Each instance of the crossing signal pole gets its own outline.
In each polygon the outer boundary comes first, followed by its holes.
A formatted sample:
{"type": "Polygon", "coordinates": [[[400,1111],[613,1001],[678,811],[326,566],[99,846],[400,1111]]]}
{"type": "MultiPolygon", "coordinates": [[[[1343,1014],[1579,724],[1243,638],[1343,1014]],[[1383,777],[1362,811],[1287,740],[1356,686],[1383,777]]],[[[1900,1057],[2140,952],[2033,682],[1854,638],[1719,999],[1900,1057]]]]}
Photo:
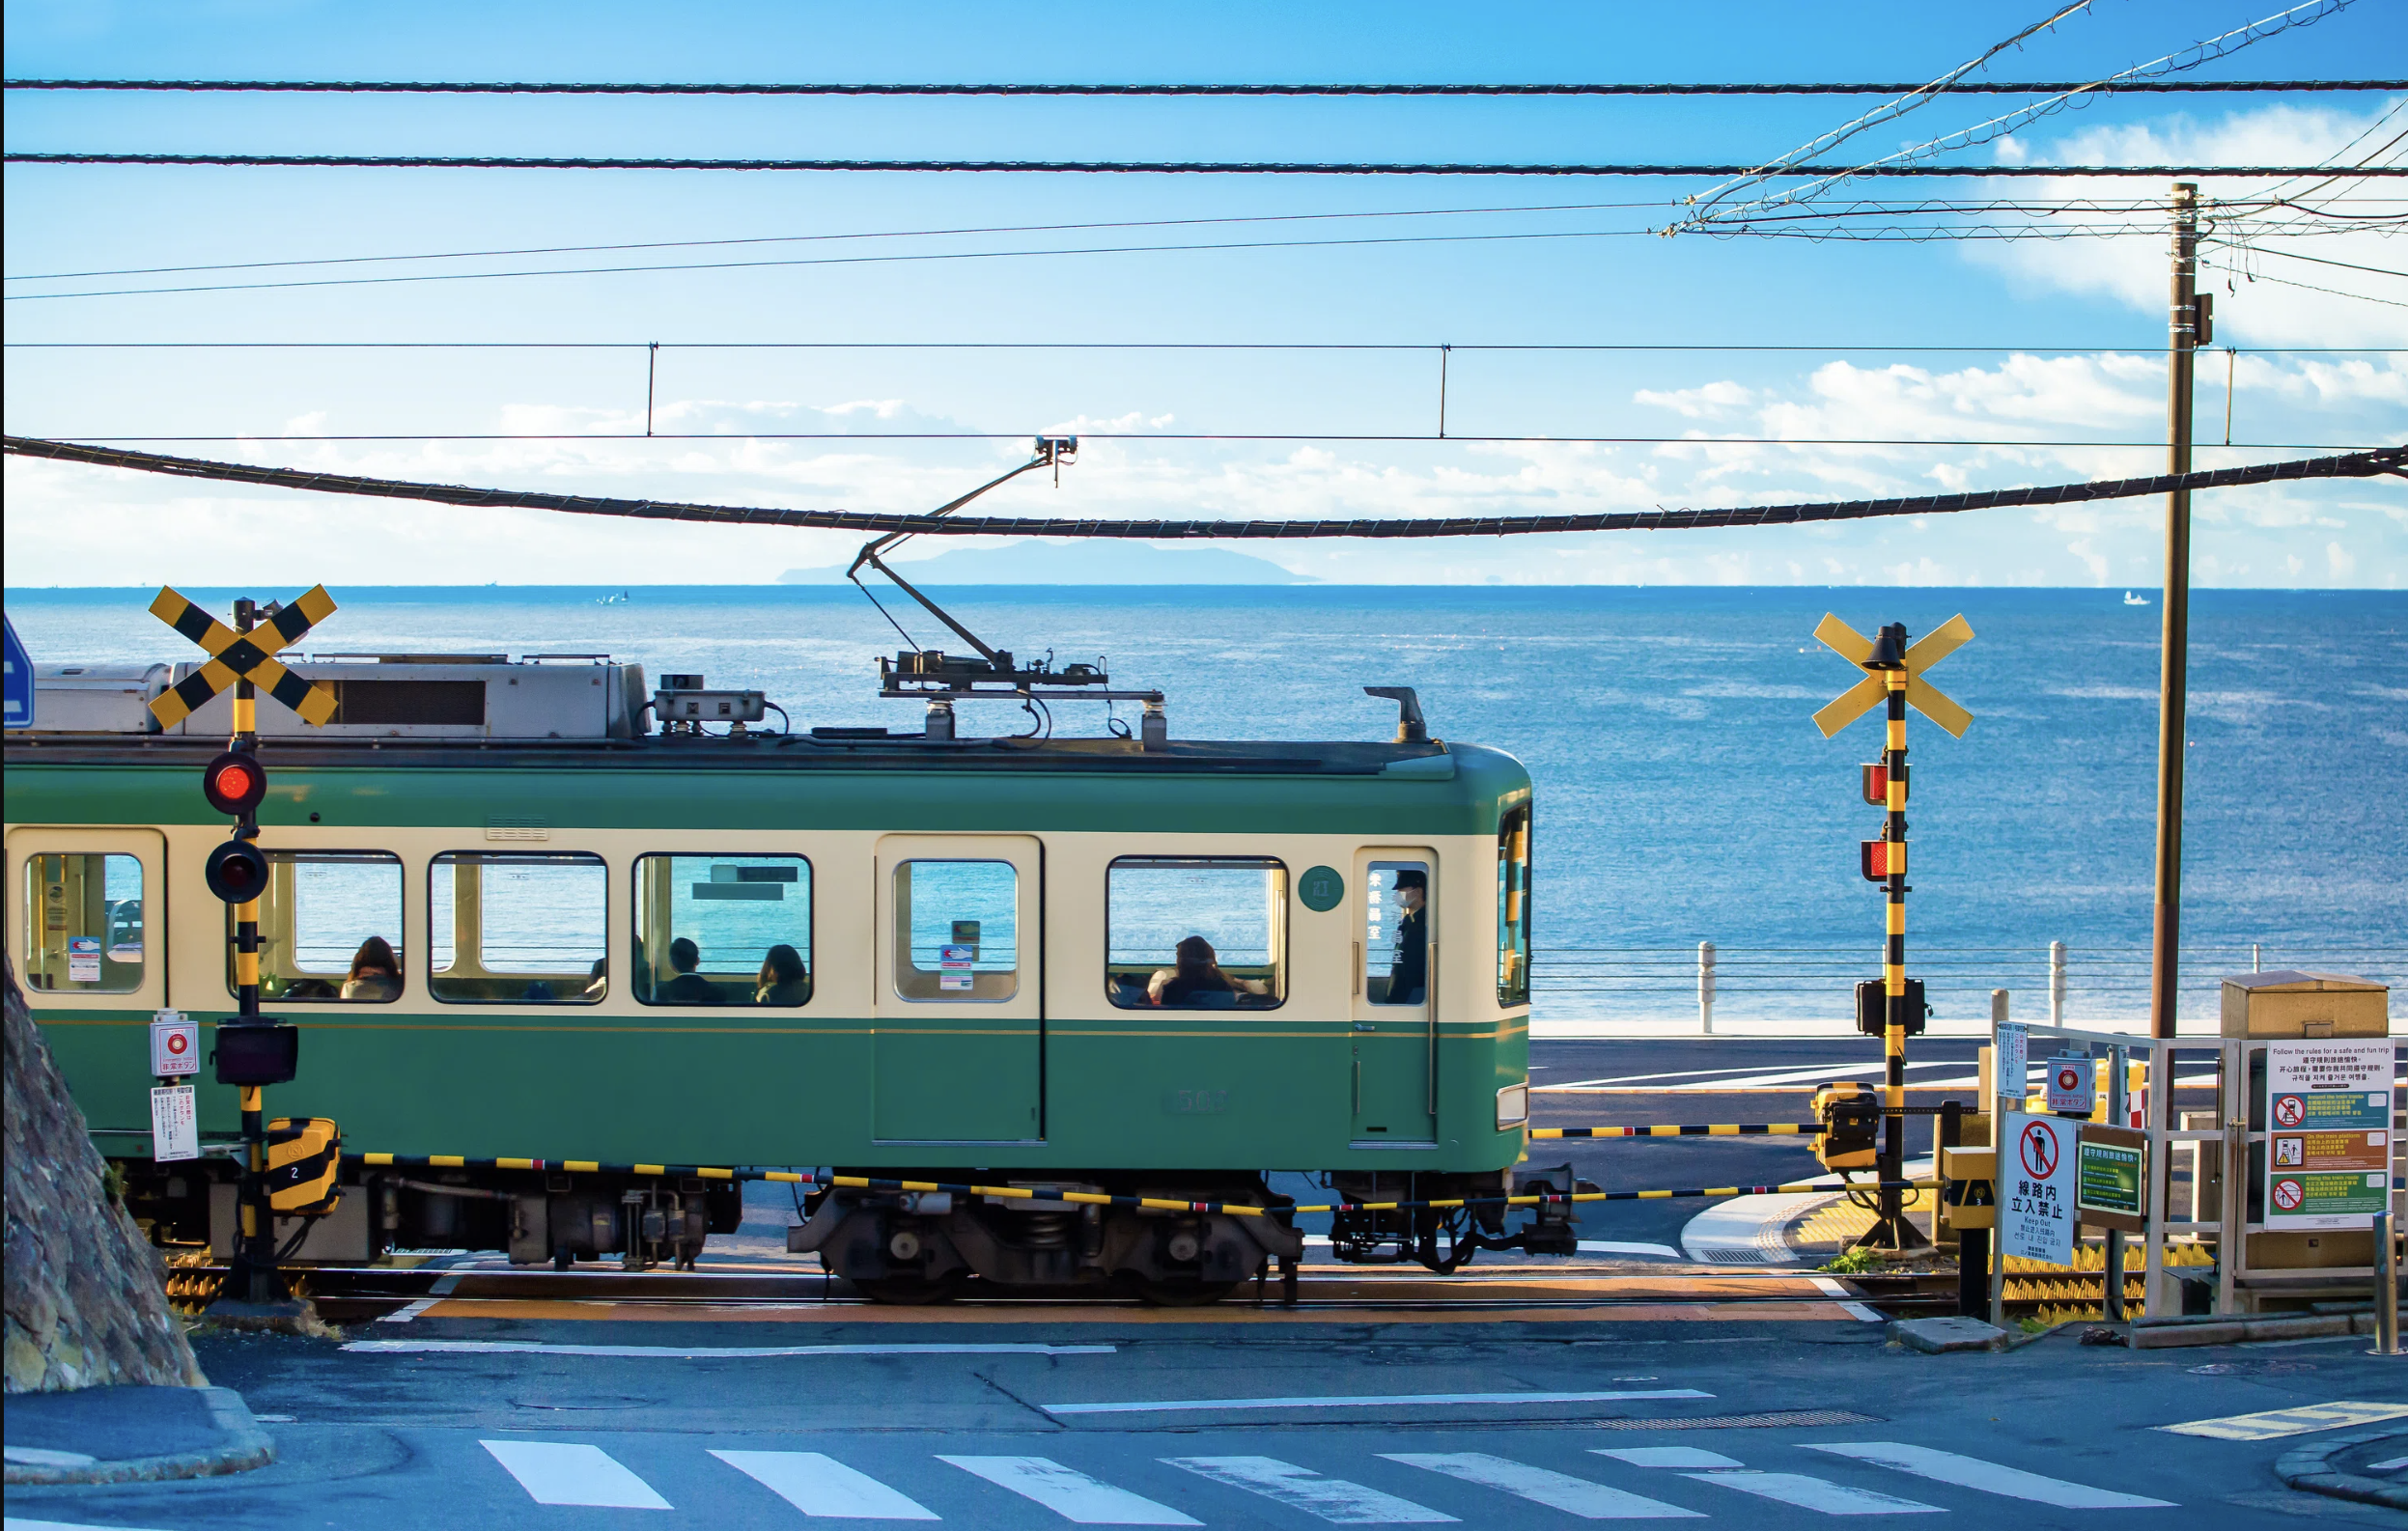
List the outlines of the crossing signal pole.
{"type": "Polygon", "coordinates": [[[1907,710],[1910,705],[1958,738],[1971,723],[1971,714],[1920,677],[1974,635],[1961,614],[1910,647],[1905,626],[1891,623],[1869,640],[1829,613],[1816,629],[1817,639],[1866,672],[1865,678],[1813,715],[1815,723],[1828,738],[1880,703],[1886,703],[1887,737],[1883,762],[1863,768],[1863,796],[1886,807],[1881,838],[1861,844],[1860,872],[1886,888],[1885,972],[1876,1005],[1867,986],[1860,986],[1859,1025],[1869,1030],[1876,1017],[1885,1040],[1884,1140],[1878,1158],[1878,1211],[1875,1225],[1857,1240],[1858,1247],[1904,1251],[1929,1242],[1904,1214],[1906,1038],[1922,1029],[1921,984],[1910,982],[1906,972],[1907,819],[1907,710]]]}
{"type": "Polygon", "coordinates": [[[266,793],[266,775],[258,758],[257,687],[261,684],[313,726],[326,722],[337,710],[333,693],[290,672],[273,656],[336,609],[322,587],[316,587],[288,606],[262,613],[252,598],[238,599],[231,630],[173,589],[163,589],[150,610],[210,653],[208,663],[150,704],[163,726],[173,726],[231,686],[232,735],[228,748],[203,769],[203,792],[211,807],[236,819],[231,837],[212,850],[204,867],[207,884],[233,911],[237,1015],[216,1030],[216,1081],[238,1089],[243,1152],[236,1252],[228,1290],[238,1302],[266,1307],[288,1296],[277,1267],[264,1087],[291,1081],[297,1070],[297,1031],[260,1014],[260,901],[271,877],[269,863],[258,847],[258,809],[266,793]]]}

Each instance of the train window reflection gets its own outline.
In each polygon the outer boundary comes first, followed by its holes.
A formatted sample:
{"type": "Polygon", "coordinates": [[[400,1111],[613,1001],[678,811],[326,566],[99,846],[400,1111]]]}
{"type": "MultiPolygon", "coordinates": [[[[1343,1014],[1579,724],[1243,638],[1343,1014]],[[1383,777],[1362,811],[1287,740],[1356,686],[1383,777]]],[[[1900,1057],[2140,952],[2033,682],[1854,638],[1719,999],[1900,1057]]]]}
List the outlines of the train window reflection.
{"type": "MultiPolygon", "coordinates": [[[[398,856],[379,852],[303,852],[269,850],[269,883],[259,902],[261,997],[279,1003],[345,1002],[380,1003],[399,999],[405,987],[400,953],[402,934],[402,864],[398,856]]],[[[229,993],[235,992],[234,909],[227,909],[229,946],[226,978],[229,993]]]]}
{"type": "Polygon", "coordinates": [[[1283,1003],[1287,871],[1276,859],[1248,857],[1169,858],[1124,857],[1107,868],[1106,993],[1113,1006],[1126,1009],[1272,1009],[1283,1003]]]}
{"type": "Polygon", "coordinates": [[[1018,988],[1016,868],[1007,860],[910,860],[896,866],[893,899],[894,988],[905,1000],[994,1002],[1013,998],[1018,988]]]}
{"type": "Polygon", "coordinates": [[[636,862],[636,944],[631,980],[639,1002],[655,1005],[742,1004],[794,1007],[806,1003],[812,991],[812,887],[809,863],[792,855],[647,854],[636,862]]]}
{"type": "Polygon", "coordinates": [[[430,869],[430,992],[441,1002],[515,1004],[597,1003],[606,994],[606,869],[601,857],[578,854],[451,852],[434,857],[430,869]]]}
{"type": "Polygon", "coordinates": [[[28,855],[26,859],[26,984],[33,989],[64,993],[129,993],[141,986],[145,954],[145,922],[142,867],[133,854],[75,852],[28,855]]]}
{"type": "Polygon", "coordinates": [[[1366,880],[1366,927],[1362,944],[1364,995],[1371,1004],[1419,1007],[1427,1000],[1429,920],[1429,867],[1423,861],[1375,861],[1368,863],[1366,880]]]}
{"type": "Polygon", "coordinates": [[[1531,806],[1526,803],[1509,810],[1501,819],[1498,841],[1498,1000],[1500,1007],[1515,1008],[1529,1003],[1531,806]]]}

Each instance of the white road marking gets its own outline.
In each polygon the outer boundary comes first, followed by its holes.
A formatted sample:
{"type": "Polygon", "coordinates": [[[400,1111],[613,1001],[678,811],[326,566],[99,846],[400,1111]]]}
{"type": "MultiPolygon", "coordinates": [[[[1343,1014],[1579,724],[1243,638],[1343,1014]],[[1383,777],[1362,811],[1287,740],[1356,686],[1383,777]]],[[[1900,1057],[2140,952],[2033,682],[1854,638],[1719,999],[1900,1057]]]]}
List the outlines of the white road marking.
{"type": "Polygon", "coordinates": [[[552,1505],[665,1510],[674,1508],[649,1485],[600,1448],[592,1445],[517,1440],[483,1440],[479,1441],[538,1503],[552,1505]]]}
{"type": "Polygon", "coordinates": [[[981,1344],[843,1344],[774,1347],[667,1347],[557,1344],[537,1342],[457,1340],[371,1340],[346,1343],[343,1350],[387,1353],[527,1353],[658,1359],[712,1359],[858,1355],[958,1354],[1021,1354],[1060,1355],[1115,1353],[1112,1345],[981,1344]]]}
{"type": "Polygon", "coordinates": [[[1883,1465],[1929,1479],[1995,1494],[2071,1509],[2128,1509],[2172,1507],[2170,1502],[2074,1483],[1923,1446],[1881,1441],[1867,1442],[1805,1444],[1805,1448],[1883,1465]]]}
{"type": "Polygon", "coordinates": [[[2408,1416],[2408,1404],[2341,1401],[2157,1427],[2164,1432],[2231,1440],[2257,1441],[2408,1416]]]}
{"type": "Polygon", "coordinates": [[[1596,1240],[1579,1240],[1578,1247],[1582,1253],[1594,1253],[1649,1256],[1676,1260],[1683,1259],[1682,1251],[1662,1243],[1596,1240]]]}
{"type": "Polygon", "coordinates": [[[2381,1472],[2394,1471],[2408,1466],[2408,1455],[2367,1464],[2367,1470],[2381,1472]]]}
{"type": "Polygon", "coordinates": [[[99,1460],[93,1455],[72,1451],[13,1445],[4,1448],[5,1461],[10,1464],[39,1467],[70,1467],[91,1465],[99,1460]]]}
{"type": "Polygon", "coordinates": [[[1231,1487],[1255,1493],[1333,1523],[1365,1525],[1454,1523],[1459,1518],[1343,1479],[1331,1478],[1274,1458],[1241,1456],[1162,1459],[1165,1462],[1231,1487]]]}
{"type": "Polygon", "coordinates": [[[1827,1295],[1841,1299],[1837,1305],[1862,1322],[1886,1322],[1882,1315],[1864,1303],[1848,1299],[1848,1291],[1839,1281],[1827,1276],[1815,1275],[1808,1278],[1813,1285],[1827,1295]]]}
{"type": "Polygon", "coordinates": [[[1591,1447],[1591,1453],[1619,1460],[1633,1465],[1662,1468],[1735,1468],[1744,1465],[1737,1461],[1707,1450],[1683,1446],[1659,1446],[1611,1449],[1591,1447]]]}
{"type": "Polygon", "coordinates": [[[1834,1516],[1851,1516],[1946,1513],[1940,1507],[1845,1486],[1806,1475],[1741,1470],[1684,1473],[1694,1481],[1713,1483],[1754,1495],[1834,1516]]]}
{"type": "Polygon", "coordinates": [[[938,1459],[1057,1513],[1073,1522],[1081,1524],[1198,1526],[1202,1522],[1160,1503],[1096,1480],[1044,1457],[940,1455],[938,1459]]]}
{"type": "Polygon", "coordinates": [[[1698,1513],[1565,1474],[1478,1453],[1430,1454],[1381,1453],[1387,1460],[1445,1475],[1539,1503],[1588,1519],[1701,1517],[1698,1513]]]}
{"type": "Polygon", "coordinates": [[[62,1522],[14,1517],[0,1517],[0,1527],[7,1531],[139,1531],[139,1527],[102,1526],[78,1522],[62,1522]]]}
{"type": "Polygon", "coordinates": [[[1038,1405],[1044,1411],[1057,1416],[1214,1410],[1246,1410],[1383,1406],[1436,1406],[1582,1403],[1655,1399],[1707,1399],[1715,1395],[1692,1389],[1659,1389],[1623,1391],[1476,1393],[1402,1395],[1266,1397],[1215,1400],[1143,1401],[1038,1405]]]}
{"type": "Polygon", "coordinates": [[[410,1302],[401,1309],[380,1319],[380,1322],[408,1323],[454,1292],[466,1272],[459,1270],[450,1270],[438,1277],[429,1289],[430,1295],[410,1302]]]}
{"type": "Polygon", "coordinates": [[[891,1520],[935,1521],[941,1517],[899,1491],[821,1453],[714,1450],[711,1454],[756,1480],[809,1517],[891,1520]]]}

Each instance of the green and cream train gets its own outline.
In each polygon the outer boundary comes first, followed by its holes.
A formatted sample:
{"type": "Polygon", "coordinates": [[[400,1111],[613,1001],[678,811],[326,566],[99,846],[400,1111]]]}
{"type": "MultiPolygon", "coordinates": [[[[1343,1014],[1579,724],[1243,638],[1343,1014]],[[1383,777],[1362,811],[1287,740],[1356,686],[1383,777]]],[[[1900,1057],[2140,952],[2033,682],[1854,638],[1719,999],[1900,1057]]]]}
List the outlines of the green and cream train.
{"type": "MultiPolygon", "coordinates": [[[[1266,1172],[1310,1170],[1351,1201],[1513,1191],[1527,1120],[1530,777],[1498,750],[1421,738],[1416,708],[1394,742],[1203,742],[1146,738],[953,739],[941,732],[655,729],[685,693],[647,694],[641,668],[600,659],[393,654],[294,666],[340,699],[323,730],[261,706],[268,794],[258,815],[273,876],[261,908],[265,1007],[301,1031],[298,1077],[269,1091],[271,1112],[340,1123],[346,1193],[333,1214],[290,1232],[303,1260],[350,1263],[411,1247],[505,1248],[516,1261],[685,1258],[742,1217],[729,1183],[584,1170],[591,1164],[791,1166],[1276,1206],[1266,1172]],[[536,1168],[378,1168],[361,1154],[543,1160],[536,1168]]],[[[204,885],[204,858],[229,832],[197,789],[200,768],[227,738],[225,698],[162,733],[143,705],[182,673],[165,666],[43,666],[38,731],[10,733],[6,760],[7,943],[31,1006],[134,1211],[165,1240],[231,1242],[233,1161],[152,1162],[150,1022],[166,1009],[213,1024],[234,1012],[229,910],[204,885]]],[[[1209,1297],[1302,1245],[1286,1219],[821,1189],[788,1240],[876,1294],[909,1301],[981,1282],[1020,1290],[1116,1282],[1167,1301],[1209,1297]]],[[[1341,1258],[1453,1264],[1477,1247],[1570,1248],[1562,1215],[1508,1233],[1501,1211],[1340,1213],[1330,1237],[1341,1258]]],[[[234,1138],[236,1098],[202,1072],[197,1101],[205,1143],[234,1138]]]]}

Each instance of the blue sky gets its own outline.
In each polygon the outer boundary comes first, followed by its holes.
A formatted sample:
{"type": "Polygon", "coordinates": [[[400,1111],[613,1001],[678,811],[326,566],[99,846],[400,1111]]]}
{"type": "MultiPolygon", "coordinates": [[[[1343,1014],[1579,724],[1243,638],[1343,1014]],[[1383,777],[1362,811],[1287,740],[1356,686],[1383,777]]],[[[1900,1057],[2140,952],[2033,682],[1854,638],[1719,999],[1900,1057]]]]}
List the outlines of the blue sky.
{"type": "MultiPolygon", "coordinates": [[[[190,284],[674,261],[975,253],[977,258],[35,300],[28,295],[169,281],[10,281],[9,341],[528,341],[596,343],[591,350],[10,350],[4,414],[16,434],[230,436],[162,450],[389,476],[754,504],[913,509],[939,503],[1015,459],[1016,442],[870,440],[882,432],[1080,431],[1090,444],[1057,488],[1033,474],[987,503],[1019,514],[1358,515],[1531,512],[1814,499],[2156,472],[2162,448],[2042,445],[2163,437],[2164,237],[1974,244],[1653,237],[1690,183],[1636,179],[1090,177],[8,168],[8,274],[613,243],[1543,206],[1580,210],[825,241],[716,251],[406,264],[178,277],[190,284]],[[703,343],[1226,343],[1390,346],[1362,351],[713,349],[703,343]],[[1697,443],[1203,442],[1169,438],[1210,432],[1417,434],[1434,427],[1443,343],[1450,435],[1698,437],[1697,443]],[[650,341],[658,341],[658,426],[709,440],[314,441],[323,436],[640,431],[650,341]],[[997,256],[1114,244],[1363,238],[1439,233],[1554,237],[1405,244],[997,256]],[[1980,438],[1998,447],[1711,445],[1712,436],[1980,438]],[[1559,344],[1799,347],[1793,351],[1530,352],[1471,348],[1559,344]]],[[[1926,79],[2045,12],[2045,4],[1945,6],[1099,7],[11,5],[5,27],[11,75],[512,79],[1160,80],[1926,79]]],[[[1814,136],[1870,99],[1054,101],[42,96],[10,97],[11,149],[897,156],[1759,161],[1814,136]]],[[[6,542],[11,584],[757,580],[845,557],[853,539],[769,531],[641,526],[194,487],[11,459],[6,542]]],[[[2155,503],[1814,529],[1400,544],[1281,543],[1271,557],[1333,581],[2148,584],[2160,577],[2155,503]]],[[[2229,399],[2236,443],[2359,445],[2408,439],[2408,282],[2218,250],[2218,340],[2240,346],[2229,399]],[[2394,299],[2388,304],[2313,292],[2276,278],[2394,299]]],[[[2395,98],[2330,96],[2124,97],[2030,125],[1976,161],[2307,163],[2408,125],[2395,98]]],[[[2394,482],[2203,495],[2195,568],[2202,584],[2397,586],[2408,579],[2408,498],[2394,482]]],[[[2095,78],[2279,8],[2106,0],[1992,67],[1995,78],[2095,78]]],[[[2203,69],[2203,77],[2347,77],[2408,57],[2408,11],[2366,1],[2203,69]]],[[[2163,182],[1891,182],[1881,195],[2160,195],[2163,182]]],[[[1875,154],[1993,116],[2014,98],[1952,98],[1860,139],[1875,154]]],[[[2368,232],[2280,246],[2397,271],[2399,242],[2368,232]]],[[[2224,440],[2226,358],[2201,365],[2201,440],[2224,440]]],[[[2300,454],[2212,446],[2202,466],[2300,454]]]]}

